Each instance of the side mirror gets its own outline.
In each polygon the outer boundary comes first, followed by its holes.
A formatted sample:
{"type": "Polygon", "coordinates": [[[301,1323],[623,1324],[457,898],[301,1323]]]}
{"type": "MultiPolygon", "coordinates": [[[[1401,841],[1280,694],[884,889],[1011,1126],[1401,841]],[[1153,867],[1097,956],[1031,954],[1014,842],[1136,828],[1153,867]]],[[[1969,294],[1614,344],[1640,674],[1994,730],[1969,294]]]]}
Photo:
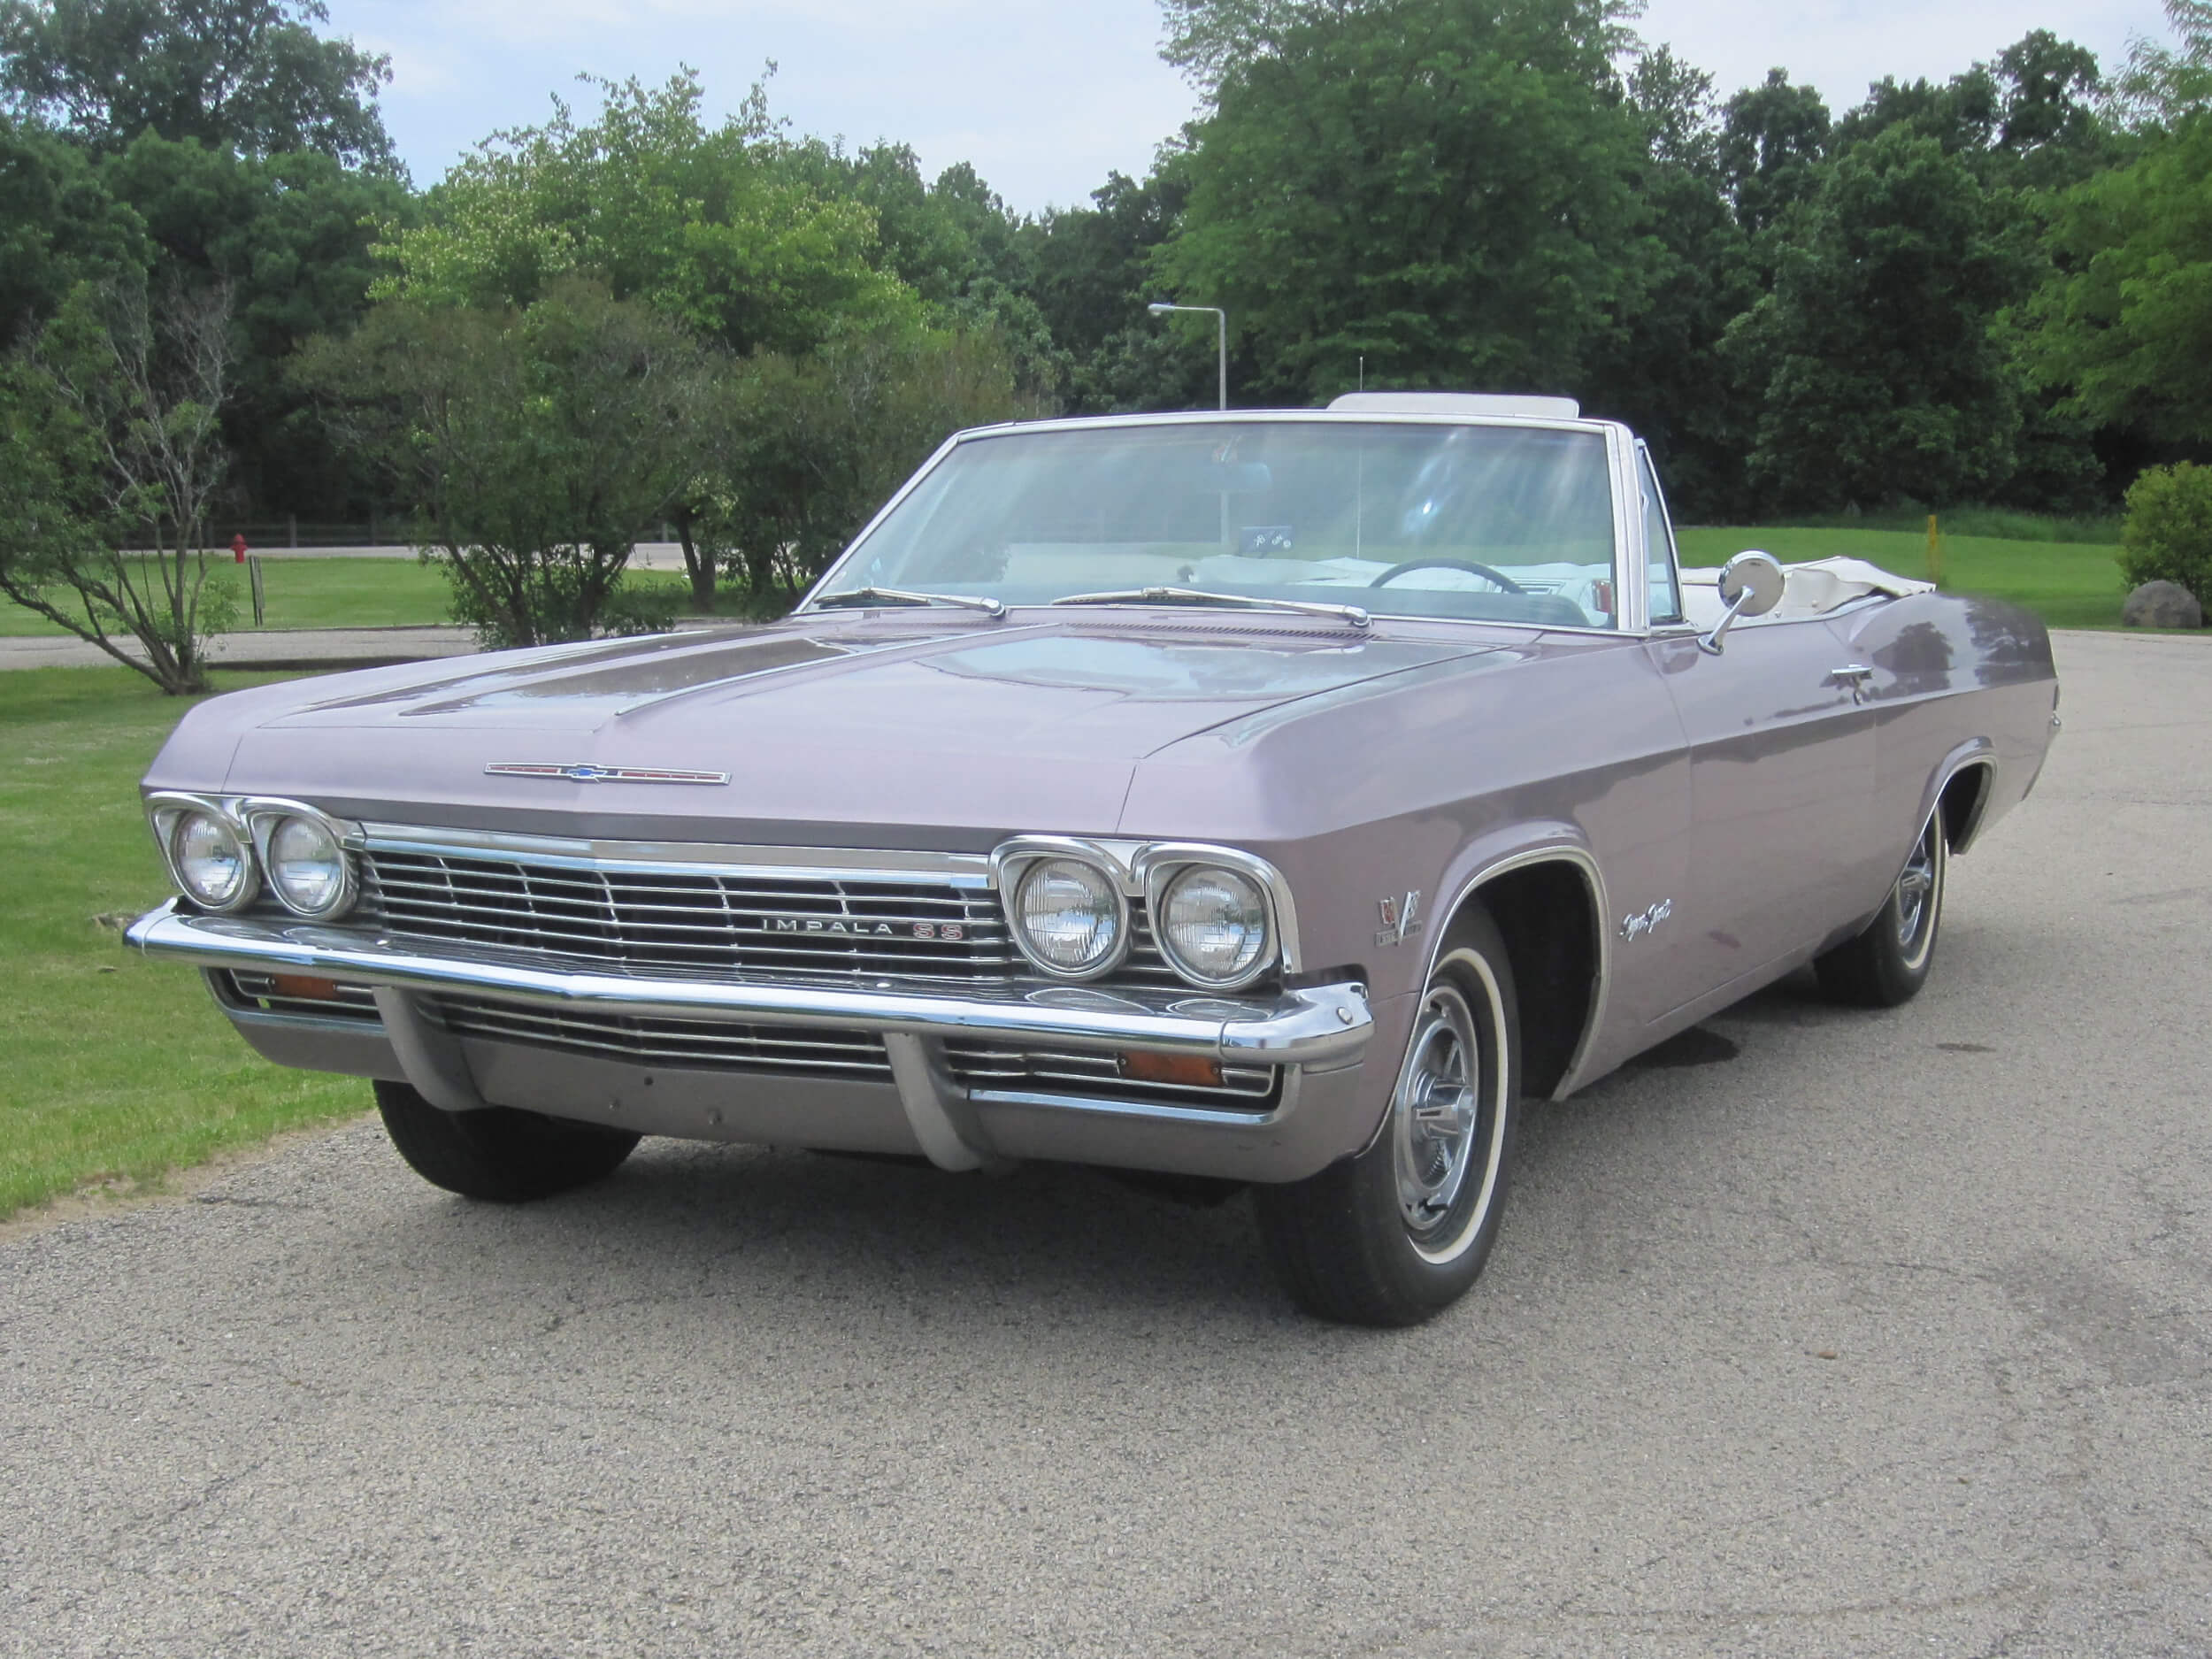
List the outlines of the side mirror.
{"type": "Polygon", "coordinates": [[[1728,609],[1716,626],[1699,640],[1700,648],[1708,654],[1720,655],[1725,634],[1739,617],[1758,617],[1771,611],[1782,600],[1786,579],[1780,564],[1766,552],[1748,549],[1733,557],[1724,567],[1718,583],[1718,595],[1728,609]]]}

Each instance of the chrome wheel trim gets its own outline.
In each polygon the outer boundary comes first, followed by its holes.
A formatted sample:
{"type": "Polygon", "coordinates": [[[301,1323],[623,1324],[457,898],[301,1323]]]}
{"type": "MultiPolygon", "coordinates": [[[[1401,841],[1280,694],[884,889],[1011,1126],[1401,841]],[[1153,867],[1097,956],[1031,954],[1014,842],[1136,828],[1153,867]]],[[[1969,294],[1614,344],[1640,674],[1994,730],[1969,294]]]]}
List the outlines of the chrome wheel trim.
{"type": "Polygon", "coordinates": [[[1507,1120],[1504,1104],[1508,1058],[1499,1042],[1486,1042],[1463,987],[1448,969],[1463,970],[1487,1006],[1491,1033],[1504,1029],[1503,1001],[1487,964],[1474,951],[1460,949],[1446,956],[1424,998],[1391,1102],[1392,1169],[1400,1217],[1414,1251],[1431,1264],[1446,1264],[1464,1253],[1477,1239],[1494,1198],[1507,1120]]]}
{"type": "Polygon", "coordinates": [[[1892,902],[1898,946],[1906,968],[1916,970],[1931,950],[1939,918],[1947,859],[1939,812],[1932,814],[1893,888],[1892,902]]]}

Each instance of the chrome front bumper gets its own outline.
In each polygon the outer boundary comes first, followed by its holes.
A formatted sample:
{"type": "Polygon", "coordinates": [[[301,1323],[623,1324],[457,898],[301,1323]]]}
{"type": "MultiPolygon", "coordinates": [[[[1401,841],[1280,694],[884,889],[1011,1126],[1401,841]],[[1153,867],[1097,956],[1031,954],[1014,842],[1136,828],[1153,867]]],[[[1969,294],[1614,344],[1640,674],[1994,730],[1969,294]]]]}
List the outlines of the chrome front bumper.
{"type": "MultiPolygon", "coordinates": [[[[150,956],[208,968],[310,975],[373,987],[385,1034],[410,1083],[435,1103],[454,1110],[483,1107],[460,1044],[424,1013],[419,995],[461,992],[559,1009],[872,1032],[883,1035],[902,1113],[920,1149],[944,1168],[975,1168],[1000,1156],[975,1104],[935,1061],[933,1040],[972,1039],[1089,1050],[1148,1052],[1285,1068],[1286,1075],[1340,1072],[1357,1065],[1377,1030],[1363,986],[1346,982],[1284,992],[1270,999],[1220,997],[1170,989],[1031,985],[924,989],[890,980],[853,984],[741,975],[726,978],[558,969],[533,953],[416,941],[285,919],[201,915],[170,902],[132,924],[125,937],[150,956]]],[[[1248,1128],[1280,1130],[1302,1094],[1287,1088],[1274,1120],[1248,1128]]],[[[1064,1115],[1093,1115],[1077,1100],[1057,1102],[1064,1115]]],[[[1356,1091],[1341,1079],[1321,1093],[1348,1098],[1356,1091]]],[[[1133,1108],[1101,1103],[1095,1114],[1128,1116],[1133,1108]]],[[[1087,1148],[1101,1144],[1087,1131],[1071,1138],[1087,1148]]]]}

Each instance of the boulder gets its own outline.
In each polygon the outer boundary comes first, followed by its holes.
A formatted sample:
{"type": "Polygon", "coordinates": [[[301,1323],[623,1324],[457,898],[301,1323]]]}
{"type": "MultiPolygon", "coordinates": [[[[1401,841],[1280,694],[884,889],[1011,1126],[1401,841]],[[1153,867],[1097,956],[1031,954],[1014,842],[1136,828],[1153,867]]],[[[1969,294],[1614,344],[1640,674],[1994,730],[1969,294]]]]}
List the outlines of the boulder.
{"type": "Polygon", "coordinates": [[[2197,598],[2183,587],[2170,580],[2158,580],[2141,584],[2130,594],[2124,603],[2122,621],[2124,627],[2196,628],[2203,626],[2203,611],[2197,598]]]}

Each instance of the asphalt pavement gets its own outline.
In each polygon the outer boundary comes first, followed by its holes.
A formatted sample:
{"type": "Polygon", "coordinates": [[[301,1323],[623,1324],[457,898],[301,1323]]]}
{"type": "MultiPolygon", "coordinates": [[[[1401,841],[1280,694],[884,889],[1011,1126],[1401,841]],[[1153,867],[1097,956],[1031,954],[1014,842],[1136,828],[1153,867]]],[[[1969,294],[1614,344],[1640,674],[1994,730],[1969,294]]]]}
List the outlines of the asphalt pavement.
{"type": "Polygon", "coordinates": [[[603,1187],[526,1210],[468,1205],[418,1182],[367,1121],[295,1144],[187,1199],[22,1232],[0,1245],[0,1654],[2200,1655],[2212,1651],[2212,641],[2072,634],[2060,641],[2067,728],[2035,795],[1954,870],[1933,981],[1913,1005],[1882,1015],[1830,1009],[1793,980],[1571,1102],[1531,1111],[1502,1243],[1475,1294],[1425,1329],[1383,1334],[1305,1322],[1269,1282],[1242,1203],[1187,1209],[1075,1170],[969,1177],[789,1153],[651,1143],[603,1187]]]}

